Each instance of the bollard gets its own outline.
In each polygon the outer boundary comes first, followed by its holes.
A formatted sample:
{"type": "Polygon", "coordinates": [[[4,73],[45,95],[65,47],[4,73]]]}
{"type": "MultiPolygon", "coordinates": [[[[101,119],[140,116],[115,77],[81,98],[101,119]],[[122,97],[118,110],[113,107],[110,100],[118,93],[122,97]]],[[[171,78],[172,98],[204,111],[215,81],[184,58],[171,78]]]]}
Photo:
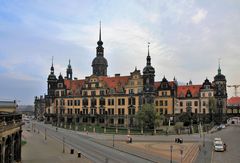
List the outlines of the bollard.
{"type": "Polygon", "coordinates": [[[70,154],[74,154],[74,149],[71,149],[70,152],[70,154]]]}
{"type": "Polygon", "coordinates": [[[81,158],[81,154],[82,153],[78,152],[78,158],[81,158]]]}

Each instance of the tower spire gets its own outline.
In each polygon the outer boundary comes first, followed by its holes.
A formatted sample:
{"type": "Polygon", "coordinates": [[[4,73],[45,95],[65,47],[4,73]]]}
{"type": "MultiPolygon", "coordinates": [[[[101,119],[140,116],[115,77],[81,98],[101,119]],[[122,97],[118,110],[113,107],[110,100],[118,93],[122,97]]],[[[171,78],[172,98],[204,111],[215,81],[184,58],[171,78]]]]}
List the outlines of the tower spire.
{"type": "Polygon", "coordinates": [[[52,68],[53,66],[53,61],[54,57],[52,55],[52,68]]]}
{"type": "Polygon", "coordinates": [[[218,62],[218,74],[221,74],[220,61],[221,59],[219,57],[218,62]]]}
{"type": "Polygon", "coordinates": [[[52,55],[52,63],[50,71],[51,71],[51,74],[55,74],[54,73],[53,60],[54,59],[52,55]]]}
{"type": "Polygon", "coordinates": [[[68,67],[71,67],[71,60],[69,58],[69,62],[68,67]]]}
{"type": "Polygon", "coordinates": [[[148,42],[148,52],[147,61],[147,65],[149,65],[150,67],[151,63],[151,59],[149,50],[150,42],[148,42]]]}
{"type": "Polygon", "coordinates": [[[99,41],[97,42],[98,46],[102,46],[103,44],[102,40],[101,39],[101,20],[100,22],[99,35],[99,41]]]}
{"type": "Polygon", "coordinates": [[[148,56],[150,56],[149,51],[150,42],[148,42],[148,56]]]}
{"type": "Polygon", "coordinates": [[[99,39],[101,42],[101,22],[100,20],[100,24],[99,35],[99,39]]]}

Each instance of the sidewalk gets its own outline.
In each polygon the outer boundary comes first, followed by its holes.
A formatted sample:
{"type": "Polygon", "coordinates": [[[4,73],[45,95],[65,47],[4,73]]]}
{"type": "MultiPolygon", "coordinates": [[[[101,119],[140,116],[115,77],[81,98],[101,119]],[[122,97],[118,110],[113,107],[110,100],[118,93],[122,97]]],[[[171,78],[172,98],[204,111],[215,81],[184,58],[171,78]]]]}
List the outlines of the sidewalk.
{"type": "Polygon", "coordinates": [[[46,141],[43,134],[44,133],[33,132],[28,129],[29,130],[23,129],[22,139],[27,141],[27,144],[22,147],[22,162],[25,163],[45,163],[43,162],[50,163],[88,163],[92,162],[90,161],[82,155],[80,159],[77,156],[77,151],[73,151],[75,152],[74,154],[70,154],[70,150],[66,145],[65,149],[65,153],[62,153],[63,149],[63,144],[54,139],[48,136],[46,141]]]}

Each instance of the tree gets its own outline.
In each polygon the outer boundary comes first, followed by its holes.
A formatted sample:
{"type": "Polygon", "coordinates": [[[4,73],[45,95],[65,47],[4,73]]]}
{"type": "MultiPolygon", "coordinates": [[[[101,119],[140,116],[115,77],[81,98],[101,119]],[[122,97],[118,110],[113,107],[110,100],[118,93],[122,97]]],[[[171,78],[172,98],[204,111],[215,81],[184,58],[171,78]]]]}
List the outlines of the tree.
{"type": "Polygon", "coordinates": [[[137,115],[137,119],[139,124],[142,128],[149,129],[153,129],[161,125],[163,117],[158,113],[157,113],[154,105],[152,104],[144,104],[141,110],[138,111],[137,115]]]}

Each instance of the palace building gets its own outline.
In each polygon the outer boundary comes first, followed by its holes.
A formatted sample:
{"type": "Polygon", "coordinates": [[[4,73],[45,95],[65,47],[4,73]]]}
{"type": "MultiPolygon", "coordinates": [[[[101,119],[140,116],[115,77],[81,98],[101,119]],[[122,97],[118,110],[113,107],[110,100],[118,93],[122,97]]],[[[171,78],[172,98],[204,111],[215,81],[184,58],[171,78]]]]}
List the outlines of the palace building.
{"type": "Polygon", "coordinates": [[[53,61],[47,81],[48,87],[47,95],[45,97],[45,122],[58,125],[73,124],[94,124],[114,126],[133,127],[137,125],[137,122],[135,117],[138,111],[141,110],[142,106],[147,103],[154,104],[157,112],[166,116],[166,118],[174,117],[185,112],[190,112],[196,114],[200,114],[204,115],[209,113],[209,107],[208,105],[210,97],[216,98],[217,104],[217,112],[220,116],[225,111],[227,95],[226,90],[226,81],[225,76],[221,74],[221,70],[219,65],[218,74],[214,77],[214,81],[211,83],[207,78],[202,84],[194,85],[190,82],[186,85],[178,85],[178,81],[174,77],[173,81],[168,81],[165,77],[160,81],[155,81],[155,69],[151,64],[151,59],[149,45],[146,60],[146,65],[142,71],[135,68],[129,75],[123,76],[119,74],[115,74],[115,76],[107,76],[108,61],[104,56],[104,50],[101,32],[101,26],[100,24],[99,39],[97,42],[96,55],[92,62],[92,75],[85,77],[85,79],[73,79],[73,72],[70,60],[66,70],[66,78],[60,74],[57,78],[55,74],[53,61]]]}

